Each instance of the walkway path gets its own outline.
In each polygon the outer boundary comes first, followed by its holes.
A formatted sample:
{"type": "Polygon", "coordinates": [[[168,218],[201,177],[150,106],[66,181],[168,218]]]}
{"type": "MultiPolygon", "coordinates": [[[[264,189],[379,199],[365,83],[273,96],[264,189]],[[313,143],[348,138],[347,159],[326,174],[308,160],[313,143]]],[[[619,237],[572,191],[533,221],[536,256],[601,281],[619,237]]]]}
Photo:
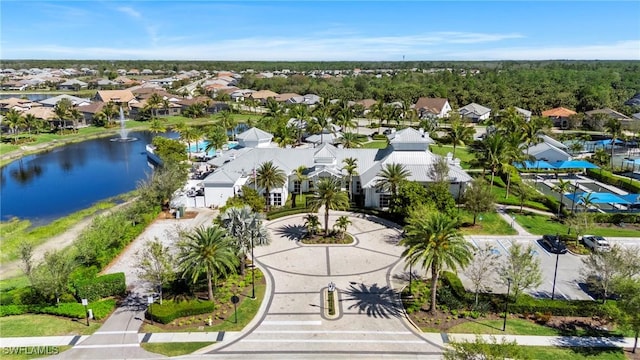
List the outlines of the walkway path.
{"type": "Polygon", "coordinates": [[[125,272],[127,287],[131,294],[125,300],[104,323],[99,330],[89,337],[75,338],[72,341],[75,346],[71,349],[53,358],[64,359],[116,359],[139,358],[159,358],[157,354],[149,353],[140,347],[141,340],[138,332],[142,324],[147,306],[147,295],[151,292],[148,285],[138,278],[135,253],[142,248],[146,240],[159,239],[168,245],[177,239],[176,232],[180,229],[191,229],[204,224],[210,224],[218,212],[206,208],[202,209],[187,209],[187,211],[195,211],[198,215],[192,218],[156,220],[121,253],[103,273],[125,272]]]}
{"type": "MultiPolygon", "coordinates": [[[[297,358],[321,353],[336,357],[349,357],[358,354],[376,358],[385,355],[439,357],[442,347],[434,341],[439,335],[429,337],[418,333],[405,320],[401,304],[396,294],[398,284],[392,282],[392,276],[403,269],[398,267],[401,248],[396,246],[400,232],[381,220],[367,216],[366,219],[350,213],[352,224],[349,229],[356,242],[351,245],[316,245],[306,246],[297,242],[303,232],[302,214],[272,221],[267,225],[273,237],[271,246],[255,248],[256,261],[265,273],[269,286],[266,297],[268,301],[256,324],[245,333],[230,343],[223,342],[198,352],[219,355],[224,358],[246,356],[269,355],[278,357],[297,358]],[[339,315],[337,319],[329,319],[324,314],[322,294],[329,282],[334,282],[339,293],[339,315]]],[[[335,212],[330,215],[330,225],[340,215],[348,213],[335,212]]]]}

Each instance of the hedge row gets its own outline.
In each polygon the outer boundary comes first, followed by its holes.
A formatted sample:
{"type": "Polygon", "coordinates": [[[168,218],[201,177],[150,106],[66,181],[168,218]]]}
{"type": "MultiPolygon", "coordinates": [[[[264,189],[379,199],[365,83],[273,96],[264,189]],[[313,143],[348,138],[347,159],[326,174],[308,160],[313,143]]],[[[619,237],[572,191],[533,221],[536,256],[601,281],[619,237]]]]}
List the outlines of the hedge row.
{"type": "Polygon", "coordinates": [[[605,183],[611,185],[624,189],[630,193],[634,193],[636,194],[640,193],[640,182],[632,179],[615,175],[608,171],[600,169],[597,170],[593,169],[587,169],[587,174],[591,177],[597,180],[605,183]]]}
{"type": "Polygon", "coordinates": [[[116,296],[123,296],[126,292],[125,276],[123,272],[110,274],[90,279],[85,279],[74,284],[76,289],[76,295],[78,299],[88,299],[89,301],[93,301],[107,297],[116,296]]]}
{"type": "Polygon", "coordinates": [[[594,222],[599,223],[606,223],[619,224],[623,223],[636,224],[640,223],[640,215],[636,214],[618,213],[596,213],[592,215],[594,222]]]}
{"type": "MultiPolygon", "coordinates": [[[[78,319],[85,318],[86,315],[84,306],[80,303],[74,303],[60,303],[58,306],[54,305],[4,305],[0,306],[0,317],[14,315],[19,315],[29,313],[54,315],[78,319]]],[[[105,318],[116,308],[116,301],[112,299],[108,299],[95,302],[89,302],[88,309],[91,309],[96,320],[100,320],[105,318]]]]}
{"type": "Polygon", "coordinates": [[[198,300],[192,301],[175,302],[170,300],[165,300],[162,305],[158,304],[154,304],[146,313],[146,317],[163,324],[168,324],[177,318],[208,313],[213,312],[215,307],[214,303],[210,301],[202,301],[198,300]]]}
{"type": "Polygon", "coordinates": [[[272,220],[291,215],[294,215],[303,213],[307,213],[311,211],[309,208],[303,207],[299,207],[301,208],[290,208],[279,210],[272,211],[268,213],[267,214],[266,216],[267,220],[272,220]]]}

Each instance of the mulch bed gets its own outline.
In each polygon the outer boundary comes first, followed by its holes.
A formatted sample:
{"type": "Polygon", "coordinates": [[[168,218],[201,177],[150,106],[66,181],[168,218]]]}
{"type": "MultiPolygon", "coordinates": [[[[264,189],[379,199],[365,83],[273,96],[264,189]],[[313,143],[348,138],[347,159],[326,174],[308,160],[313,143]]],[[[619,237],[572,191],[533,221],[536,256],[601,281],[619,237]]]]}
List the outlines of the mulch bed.
{"type": "MultiPolygon", "coordinates": [[[[171,212],[164,210],[166,211],[162,211],[158,216],[158,219],[175,219],[175,213],[169,213],[171,212]]],[[[184,216],[177,220],[184,219],[191,219],[195,218],[198,214],[198,212],[192,211],[185,211],[184,216]]]]}
{"type": "Polygon", "coordinates": [[[349,244],[353,243],[353,239],[350,235],[346,234],[344,235],[344,239],[334,235],[330,235],[326,237],[322,234],[318,234],[304,237],[301,241],[304,244],[349,244]]]}

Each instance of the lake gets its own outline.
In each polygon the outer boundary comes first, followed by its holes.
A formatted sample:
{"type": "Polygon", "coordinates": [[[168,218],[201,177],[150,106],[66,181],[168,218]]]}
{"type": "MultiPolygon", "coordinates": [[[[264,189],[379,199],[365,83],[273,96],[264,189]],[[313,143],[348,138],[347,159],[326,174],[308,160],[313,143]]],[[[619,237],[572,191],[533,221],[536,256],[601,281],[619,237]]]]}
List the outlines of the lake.
{"type": "Polygon", "coordinates": [[[148,132],[132,132],[128,135],[139,139],[132,142],[113,142],[108,138],[96,139],[68,145],[54,149],[49,152],[27,156],[13,162],[3,167],[0,174],[0,216],[3,221],[16,217],[29,220],[35,225],[43,225],[72,213],[89,207],[99,201],[134,190],[139,182],[151,174],[152,168],[147,161],[145,145],[151,142],[153,135],[148,132]]]}

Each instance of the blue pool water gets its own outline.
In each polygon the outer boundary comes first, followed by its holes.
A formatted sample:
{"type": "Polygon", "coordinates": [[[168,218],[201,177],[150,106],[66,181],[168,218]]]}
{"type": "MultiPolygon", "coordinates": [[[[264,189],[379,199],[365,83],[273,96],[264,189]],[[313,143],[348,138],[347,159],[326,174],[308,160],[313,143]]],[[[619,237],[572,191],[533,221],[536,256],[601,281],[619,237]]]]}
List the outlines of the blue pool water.
{"type": "MultiPolygon", "coordinates": [[[[188,151],[191,153],[204,152],[204,150],[208,146],[209,142],[205,140],[201,141],[200,140],[197,144],[193,143],[188,147],[188,151]]],[[[228,149],[231,149],[237,146],[239,144],[236,142],[230,142],[226,145],[228,149]]],[[[215,150],[210,150],[207,154],[208,157],[212,157],[215,156],[215,150]]]]}

